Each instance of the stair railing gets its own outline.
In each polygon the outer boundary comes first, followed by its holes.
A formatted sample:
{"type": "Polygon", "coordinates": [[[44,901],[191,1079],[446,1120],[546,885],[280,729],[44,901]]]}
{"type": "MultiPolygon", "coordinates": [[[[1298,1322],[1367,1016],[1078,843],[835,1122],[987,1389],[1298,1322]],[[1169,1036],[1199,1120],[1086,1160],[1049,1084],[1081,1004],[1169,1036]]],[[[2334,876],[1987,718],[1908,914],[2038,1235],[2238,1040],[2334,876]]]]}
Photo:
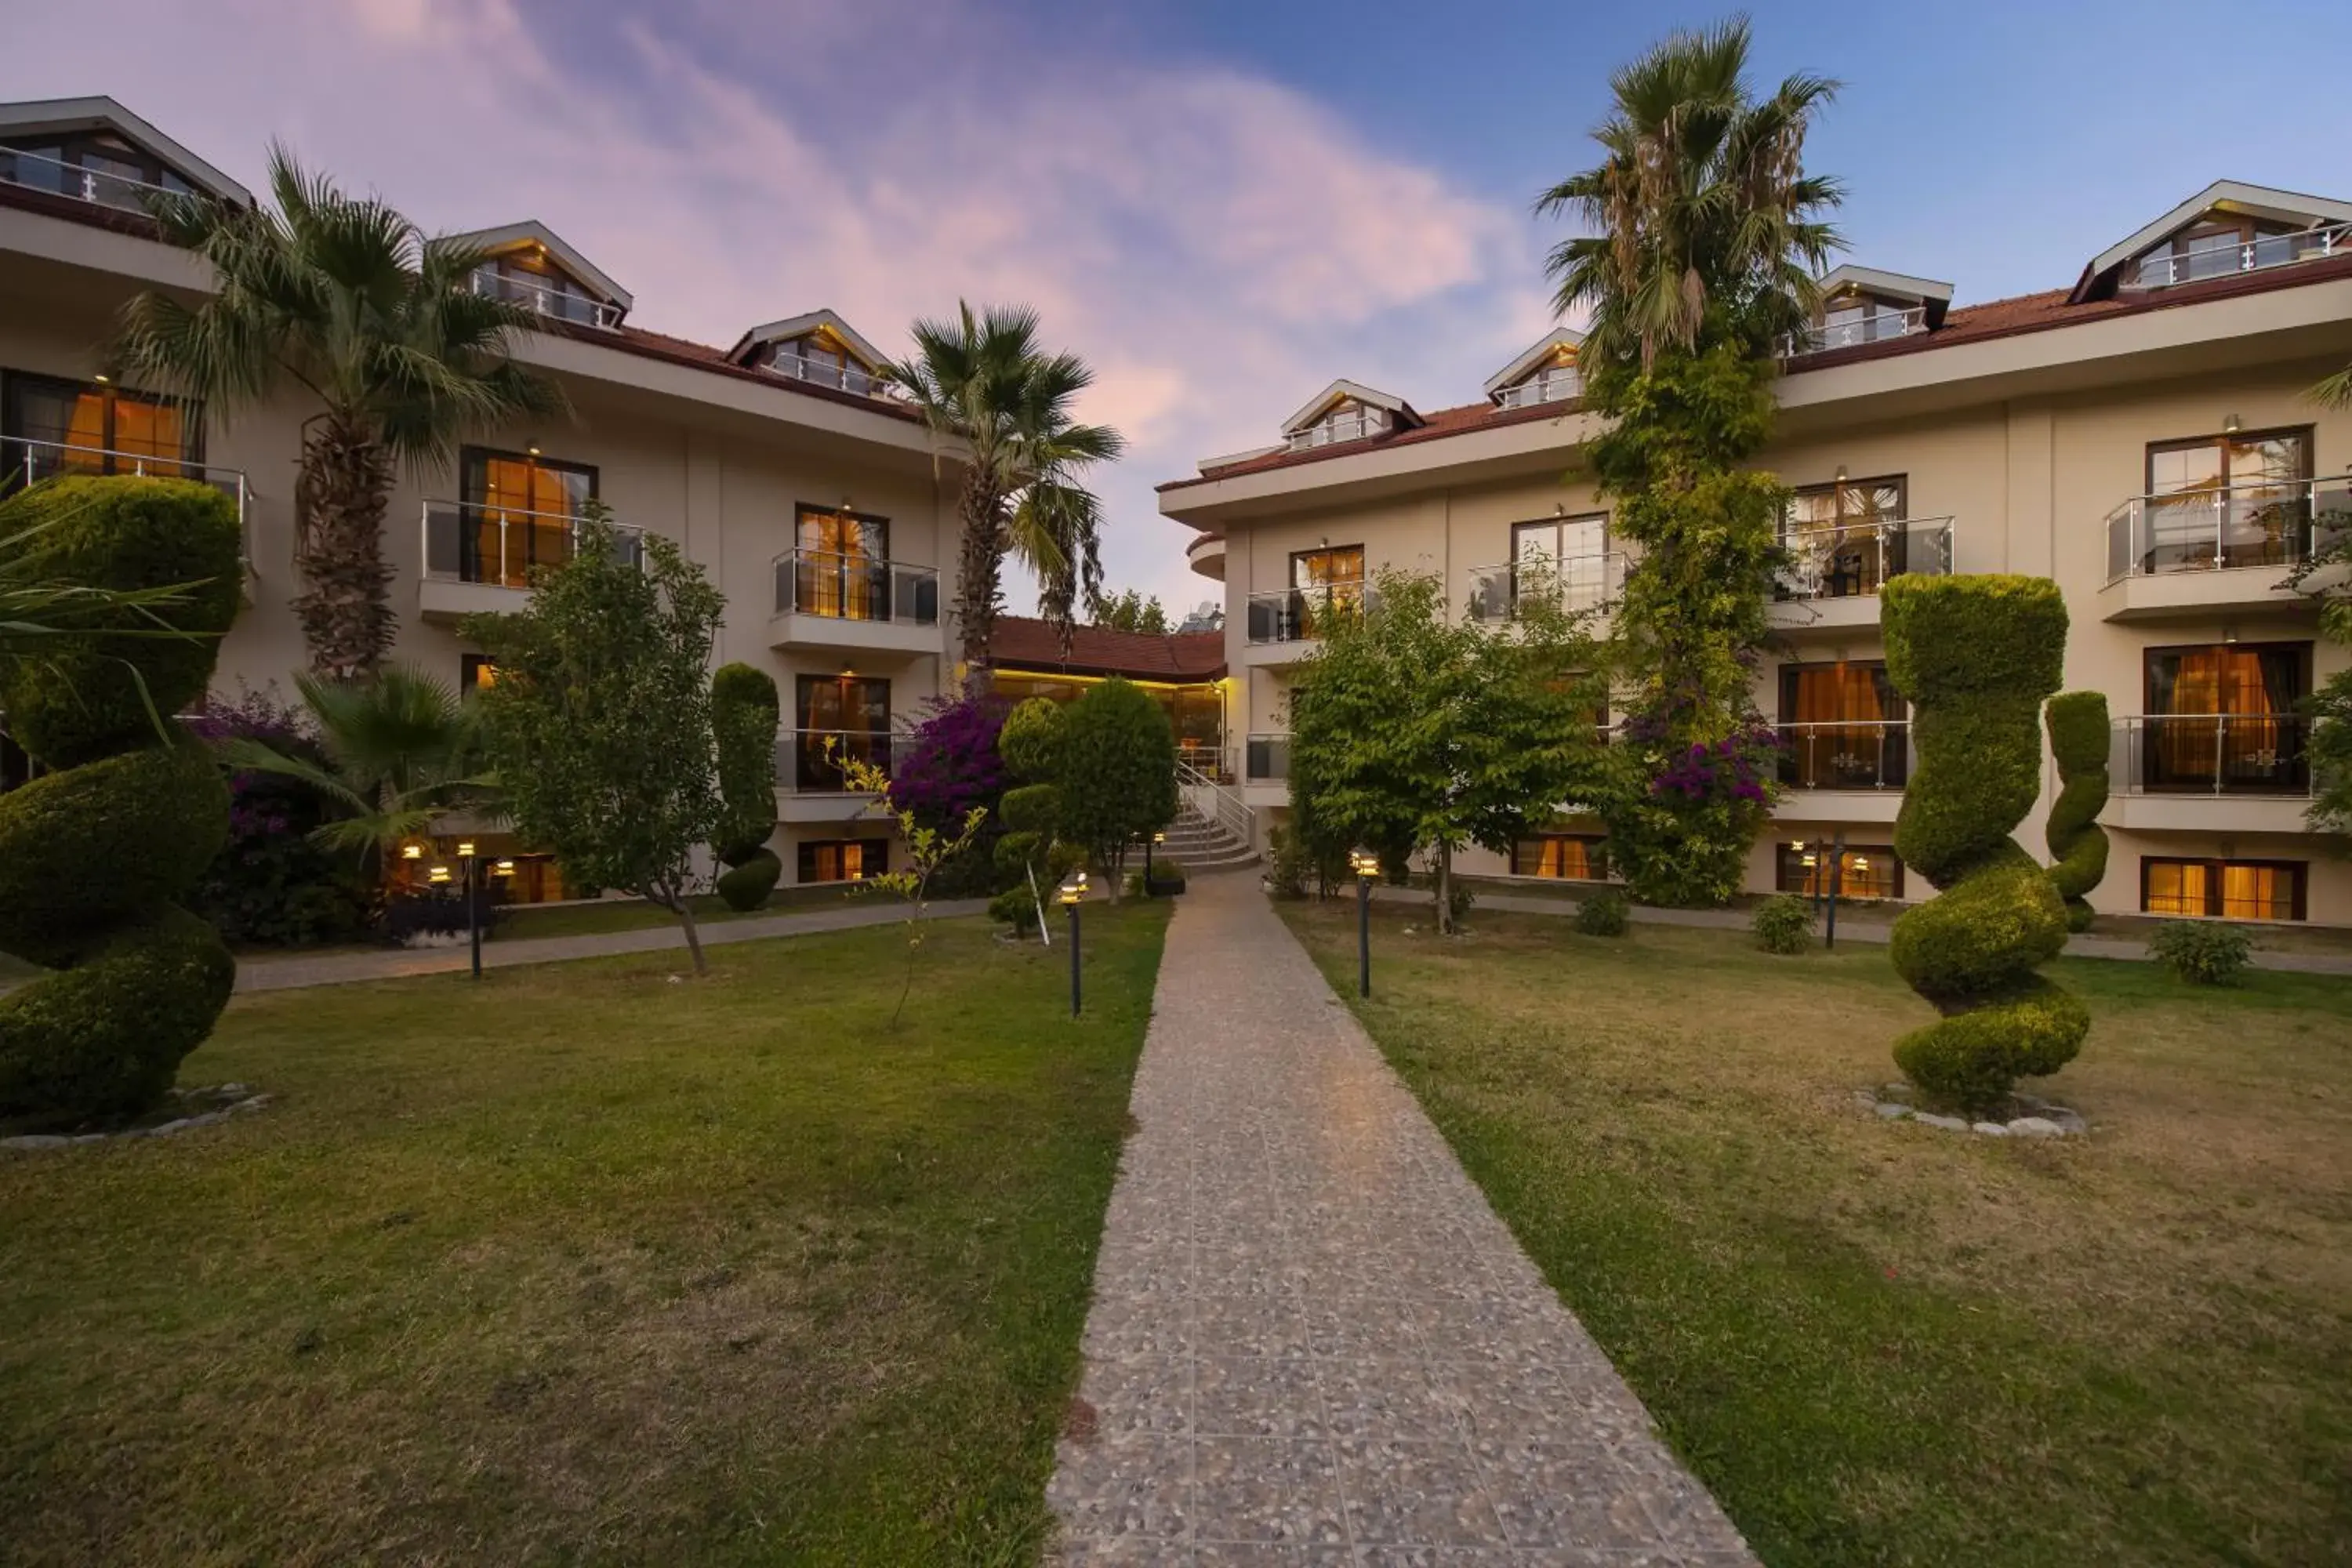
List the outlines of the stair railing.
{"type": "Polygon", "coordinates": [[[1210,804],[1204,816],[1221,828],[1237,837],[1245,848],[1256,847],[1256,813],[1234,793],[1192,763],[1180,757],[1175,763],[1177,781],[1197,810],[1203,798],[1210,804]]]}

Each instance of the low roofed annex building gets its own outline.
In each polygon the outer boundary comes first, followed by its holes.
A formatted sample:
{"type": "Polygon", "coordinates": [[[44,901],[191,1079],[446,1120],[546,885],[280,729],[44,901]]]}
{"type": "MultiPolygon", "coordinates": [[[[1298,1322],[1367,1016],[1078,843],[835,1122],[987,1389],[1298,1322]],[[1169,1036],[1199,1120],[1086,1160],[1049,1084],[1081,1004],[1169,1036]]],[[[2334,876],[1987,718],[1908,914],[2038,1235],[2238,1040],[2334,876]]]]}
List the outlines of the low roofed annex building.
{"type": "MultiPolygon", "coordinates": [[[[1857,265],[1828,273],[1819,319],[1783,347],[1776,437],[1759,460],[1796,490],[1783,530],[1791,563],[1771,611],[1776,632],[1754,695],[1783,741],[1782,802],[1749,863],[1749,890],[1816,889],[1843,835],[1846,889],[1891,900],[1919,896],[1890,847],[1910,761],[1907,714],[1885,675],[1878,593],[1898,573],[2011,572],[2055,579],[2073,618],[2065,684],[2105,692],[2112,714],[2111,869],[2093,900],[2105,912],[2352,924],[2352,868],[2303,823],[2313,785],[2300,702],[2348,656],[2319,637],[2315,605],[2281,582],[2352,521],[2352,415],[2315,406],[2305,391],[2352,358],[2352,203],[2221,181],[2090,258],[2072,287],[1970,306],[1945,281],[1857,265]]],[[[1337,380],[1282,425],[1277,442],[1212,458],[1160,489],[1162,513],[1195,529],[1189,563],[1223,586],[1235,715],[1226,761],[1268,824],[1286,811],[1286,683],[1331,608],[1359,602],[1382,567],[1439,574],[1460,615],[1507,622],[1522,592],[1540,590],[1605,616],[1626,567],[1605,499],[1570,471],[1601,422],[1582,402],[1576,331],[1562,327],[1498,370],[1476,402],[1423,412],[1397,394],[1337,380]]],[[[1479,854],[1458,864],[1495,874],[1599,879],[1608,875],[1597,822],[1570,819],[1502,858],[1479,854]]],[[[2018,836],[2036,849],[2056,780],[2046,766],[2042,800],[2018,836]]]]}

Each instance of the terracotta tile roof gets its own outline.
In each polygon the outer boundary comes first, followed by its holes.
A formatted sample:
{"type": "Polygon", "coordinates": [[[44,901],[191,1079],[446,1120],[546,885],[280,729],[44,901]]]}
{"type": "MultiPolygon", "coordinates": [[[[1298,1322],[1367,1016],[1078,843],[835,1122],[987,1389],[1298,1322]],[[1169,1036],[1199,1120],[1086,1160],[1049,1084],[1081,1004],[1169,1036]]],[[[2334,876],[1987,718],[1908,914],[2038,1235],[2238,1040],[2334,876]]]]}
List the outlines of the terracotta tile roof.
{"type": "Polygon", "coordinates": [[[1031,673],[1125,676],[1130,679],[1183,682],[1210,681],[1226,673],[1224,637],[1221,632],[1157,634],[1131,633],[1084,625],[1074,628],[1071,650],[1066,658],[1055,629],[1041,617],[999,616],[991,650],[997,668],[1031,673]]]}
{"type": "MultiPolygon", "coordinates": [[[[2132,295],[2070,302],[2074,289],[2059,289],[1950,309],[1942,326],[1929,331],[1804,356],[1801,369],[1808,372],[1866,361],[1935,352],[1941,349],[2352,276],[2352,252],[2343,256],[2258,272],[2231,275],[2132,295]]],[[[1228,479],[1498,426],[1582,408],[1580,400],[1514,409],[1481,403],[1433,412],[1420,427],[1298,452],[1279,452],[1218,468],[1208,474],[1164,482],[1155,488],[1163,493],[1228,479]]]]}

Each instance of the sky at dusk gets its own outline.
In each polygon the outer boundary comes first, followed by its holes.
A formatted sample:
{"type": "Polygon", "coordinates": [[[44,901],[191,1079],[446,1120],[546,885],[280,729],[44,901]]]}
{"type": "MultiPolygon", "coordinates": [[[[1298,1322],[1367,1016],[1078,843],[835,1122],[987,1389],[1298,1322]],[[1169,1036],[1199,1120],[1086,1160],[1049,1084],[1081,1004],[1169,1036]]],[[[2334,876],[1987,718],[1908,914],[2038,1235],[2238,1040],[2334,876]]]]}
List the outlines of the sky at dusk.
{"type": "MultiPolygon", "coordinates": [[[[70,6],[20,7],[0,61],[0,99],[110,94],[236,178],[257,186],[270,138],[438,231],[541,218],[635,294],[637,325],[724,345],[751,325],[829,306],[891,354],[915,316],[952,311],[957,300],[1025,302],[1099,374],[1082,413],[1127,433],[1130,457],[1096,479],[1108,509],[1108,575],[1184,608],[1218,591],[1183,567],[1184,528],[1159,519],[1151,489],[1207,456],[1271,442],[1283,417],[1337,376],[1370,383],[1425,410],[1476,400],[1482,381],[1552,325],[1540,258],[1563,231],[1530,213],[1539,189],[1589,163],[1612,69],[1670,28],[1725,14],[1685,6],[1122,0],[971,5],[929,0],[530,4],[525,0],[119,0],[99,14],[70,6]]],[[[1845,84],[1809,146],[1809,164],[1849,184],[1842,222],[1857,262],[1951,280],[1962,303],[2071,283],[2087,258],[2219,177],[2352,197],[2352,100],[2330,68],[2352,53],[2352,5],[2073,5],[1988,0],[1971,6],[1756,5],[1759,80],[1811,69],[1845,84]]]]}

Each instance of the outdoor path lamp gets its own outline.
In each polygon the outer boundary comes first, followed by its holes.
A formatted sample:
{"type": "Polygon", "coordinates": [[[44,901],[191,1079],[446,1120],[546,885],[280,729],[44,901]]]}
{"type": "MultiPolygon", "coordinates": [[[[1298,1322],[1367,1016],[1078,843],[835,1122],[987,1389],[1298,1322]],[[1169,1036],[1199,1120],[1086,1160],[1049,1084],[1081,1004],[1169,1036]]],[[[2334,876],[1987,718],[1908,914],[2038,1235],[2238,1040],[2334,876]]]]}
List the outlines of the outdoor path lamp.
{"type": "Polygon", "coordinates": [[[478,889],[478,880],[476,842],[469,839],[460,841],[457,850],[463,870],[463,891],[467,911],[472,978],[478,980],[481,974],[481,939],[478,889]]]}
{"type": "Polygon", "coordinates": [[[1076,872],[1057,889],[1058,900],[1067,909],[1069,923],[1071,1016],[1075,1019],[1079,1016],[1081,1008],[1080,906],[1087,892],[1088,874],[1081,868],[1076,872]]]}
{"type": "Polygon", "coordinates": [[[1370,909],[1372,888],[1381,869],[1379,856],[1373,852],[1359,848],[1350,853],[1350,867],[1356,876],[1359,892],[1360,997],[1369,998],[1370,994],[1370,909]]]}

